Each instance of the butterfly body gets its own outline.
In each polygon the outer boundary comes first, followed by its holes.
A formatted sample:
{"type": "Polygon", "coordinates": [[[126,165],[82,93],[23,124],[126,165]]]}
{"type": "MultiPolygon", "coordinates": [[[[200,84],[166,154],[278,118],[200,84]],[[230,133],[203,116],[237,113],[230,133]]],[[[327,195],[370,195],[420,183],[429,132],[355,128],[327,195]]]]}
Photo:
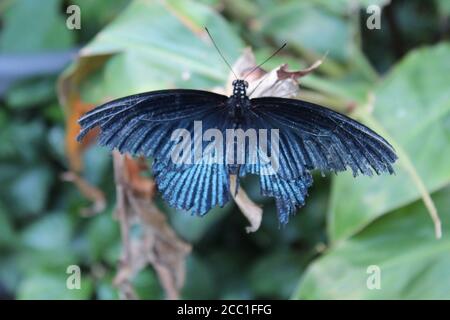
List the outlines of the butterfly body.
{"type": "Polygon", "coordinates": [[[180,89],[149,92],[118,99],[100,106],[89,112],[79,120],[82,129],[77,139],[81,140],[90,129],[100,126],[99,143],[124,153],[154,158],[153,171],[161,195],[171,206],[200,215],[207,213],[212,207],[225,205],[231,199],[230,175],[237,175],[237,179],[249,174],[259,175],[261,195],[275,198],[279,220],[283,225],[296,210],[304,204],[308,188],[313,184],[311,170],[338,172],[351,169],[355,176],[359,174],[369,175],[394,172],[392,166],[397,158],[394,150],[386,140],[360,123],[330,109],[301,100],[267,97],[250,99],[246,92],[248,85],[244,80],[234,80],[233,85],[233,94],[229,97],[205,91],[180,89]],[[244,138],[228,139],[230,132],[244,133],[244,138]],[[183,161],[174,161],[174,150],[183,150],[176,159],[183,161]],[[256,136],[256,142],[253,146],[245,143],[256,136]],[[198,123],[201,123],[202,134],[197,133],[198,123]],[[174,132],[180,133],[177,138],[173,140],[174,132]],[[210,153],[201,153],[211,149],[210,153]]]}
{"type": "Polygon", "coordinates": [[[243,113],[251,107],[251,103],[249,98],[247,95],[246,90],[249,84],[244,80],[233,80],[233,93],[228,99],[226,103],[230,111],[230,116],[234,118],[237,123],[242,119],[243,113]]]}

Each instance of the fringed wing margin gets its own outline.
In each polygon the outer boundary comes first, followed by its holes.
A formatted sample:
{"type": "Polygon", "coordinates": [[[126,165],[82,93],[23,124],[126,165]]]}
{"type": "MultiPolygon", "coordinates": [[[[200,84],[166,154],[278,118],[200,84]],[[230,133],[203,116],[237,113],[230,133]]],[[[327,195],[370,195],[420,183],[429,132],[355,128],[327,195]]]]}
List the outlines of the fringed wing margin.
{"type": "Polygon", "coordinates": [[[383,173],[394,173],[393,165],[397,158],[395,151],[391,145],[382,137],[364,125],[344,115],[321,106],[300,100],[264,97],[251,99],[252,107],[250,111],[253,118],[259,119],[258,121],[266,123],[268,127],[280,129],[280,174],[288,180],[302,175],[305,170],[314,170],[338,172],[350,168],[355,176],[359,174],[371,176],[375,173],[379,175],[383,173]]]}
{"type": "Polygon", "coordinates": [[[217,117],[224,112],[226,97],[210,92],[195,90],[164,90],[135,95],[115,100],[100,106],[87,113],[78,120],[82,130],[76,139],[81,140],[89,131],[98,126],[101,130],[98,139],[98,143],[111,149],[116,149],[122,153],[128,153],[132,155],[139,155],[169,160],[171,147],[176,143],[170,139],[175,129],[185,129],[192,133],[195,120],[205,120],[212,117],[217,117]]]}

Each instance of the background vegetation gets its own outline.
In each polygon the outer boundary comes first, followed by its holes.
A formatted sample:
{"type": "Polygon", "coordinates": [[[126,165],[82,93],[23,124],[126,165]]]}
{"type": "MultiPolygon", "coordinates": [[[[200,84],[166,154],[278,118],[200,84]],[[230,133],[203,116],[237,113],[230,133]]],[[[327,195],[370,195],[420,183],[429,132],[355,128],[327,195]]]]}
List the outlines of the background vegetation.
{"type": "MultiPolygon", "coordinates": [[[[400,157],[396,176],[353,179],[350,174],[315,178],[307,203],[285,228],[278,228],[273,201],[260,197],[258,184],[250,179],[244,184],[253,201],[265,205],[262,226],[255,234],[245,234],[247,222],[233,203],[199,218],[176,212],[157,199],[157,203],[179,236],[193,245],[187,260],[186,282],[181,292],[181,298],[372,299],[413,299],[450,298],[450,89],[449,1],[385,1],[381,0],[239,1],[202,0],[198,1],[5,0],[0,5],[0,298],[35,299],[114,299],[120,295],[113,283],[121,248],[119,226],[113,215],[115,196],[111,155],[101,148],[91,147],[82,152],[74,142],[74,119],[87,106],[124,95],[150,90],[175,87],[208,89],[224,85],[229,73],[201,30],[208,25],[229,60],[234,61],[247,45],[253,48],[259,61],[283,42],[288,42],[288,49],[268,63],[267,70],[287,61],[292,68],[304,66],[329,52],[326,62],[313,74],[303,78],[300,96],[350,114],[386,136],[395,145],[400,157]],[[105,210],[86,218],[80,214],[90,203],[74,184],[61,179],[61,173],[79,168],[83,178],[103,192],[106,200],[105,210]],[[84,75],[77,87],[63,108],[57,98],[56,81],[68,56],[83,46],[83,58],[74,60],[61,79],[84,75]],[[72,264],[82,266],[82,290],[66,290],[66,267],[72,264]],[[66,7],[75,3],[81,7],[81,30],[66,29],[66,7]],[[382,6],[381,30],[368,30],[366,7],[371,4],[382,6]],[[381,290],[369,290],[366,286],[367,268],[377,264],[382,270],[381,290]],[[429,214],[436,208],[442,220],[443,237],[437,241],[429,214]]],[[[138,296],[145,299],[163,299],[164,292],[153,269],[146,266],[132,281],[138,296]]]]}

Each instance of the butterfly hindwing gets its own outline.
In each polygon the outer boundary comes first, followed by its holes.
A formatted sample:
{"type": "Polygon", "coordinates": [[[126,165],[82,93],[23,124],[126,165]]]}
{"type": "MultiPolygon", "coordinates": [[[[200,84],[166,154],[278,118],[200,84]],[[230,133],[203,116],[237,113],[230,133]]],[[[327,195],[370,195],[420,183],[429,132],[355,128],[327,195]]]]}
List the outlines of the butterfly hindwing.
{"type": "Polygon", "coordinates": [[[308,189],[313,183],[312,177],[310,173],[306,171],[301,175],[293,179],[288,179],[282,176],[279,171],[275,170],[268,160],[265,159],[265,155],[261,154],[259,158],[262,160],[259,166],[259,171],[260,189],[263,196],[271,197],[275,198],[278,217],[281,224],[285,224],[289,221],[289,217],[295,213],[298,208],[304,205],[308,193],[308,189]]]}
{"type": "Polygon", "coordinates": [[[199,215],[203,215],[216,206],[223,207],[230,199],[230,192],[229,190],[230,184],[228,171],[226,165],[215,163],[203,163],[187,166],[182,170],[174,170],[165,163],[155,161],[153,167],[153,172],[158,188],[162,195],[163,199],[173,207],[182,210],[190,211],[194,214],[199,215]]]}

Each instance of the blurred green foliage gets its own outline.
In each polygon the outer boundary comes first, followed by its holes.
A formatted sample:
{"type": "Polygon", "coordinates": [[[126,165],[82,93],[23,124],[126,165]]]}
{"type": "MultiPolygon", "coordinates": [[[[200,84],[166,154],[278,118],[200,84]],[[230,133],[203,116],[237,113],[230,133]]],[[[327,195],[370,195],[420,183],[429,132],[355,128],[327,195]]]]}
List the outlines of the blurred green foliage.
{"type": "MultiPolygon", "coordinates": [[[[307,203],[285,228],[279,228],[273,202],[260,196],[258,183],[250,176],[243,184],[253,200],[265,206],[261,229],[253,234],[245,234],[246,221],[232,202],[223,209],[214,209],[203,219],[175,211],[159,201],[175,230],[194,247],[188,259],[186,283],[182,298],[304,298],[309,299],[450,298],[449,220],[450,178],[450,79],[449,10],[448,1],[395,1],[383,9],[381,30],[368,30],[365,25],[367,4],[385,5],[387,1],[333,1],[317,0],[301,1],[238,0],[166,1],[164,6],[159,1],[45,0],[8,0],[0,4],[0,54],[33,54],[82,47],[86,61],[97,55],[108,55],[106,62],[82,83],[82,99],[93,103],[142,91],[173,87],[208,89],[225,84],[229,72],[211,45],[198,35],[202,27],[208,26],[228,59],[234,61],[245,46],[253,46],[260,61],[281,42],[288,42],[288,49],[267,64],[267,69],[288,61],[292,67],[303,66],[330,52],[317,73],[302,79],[304,96],[314,93],[339,111],[346,111],[347,105],[356,105],[353,115],[383,134],[395,145],[400,157],[396,176],[354,179],[348,174],[323,178],[316,176],[307,203]],[[431,221],[421,199],[428,196],[433,198],[443,221],[443,240],[435,240],[431,221]],[[68,30],[65,25],[66,8],[71,3],[81,7],[81,30],[68,30]],[[368,290],[366,267],[377,264],[382,270],[381,290],[368,290]],[[418,189],[417,178],[425,191],[418,189]]],[[[84,177],[107,193],[108,204],[106,211],[90,218],[80,217],[80,210],[88,203],[72,184],[62,182],[60,176],[68,167],[65,151],[64,113],[57,101],[55,87],[56,75],[33,77],[16,83],[0,99],[0,298],[37,299],[116,299],[118,295],[112,283],[120,250],[119,228],[112,216],[114,197],[111,158],[107,151],[94,147],[85,152],[84,177]],[[66,267],[71,264],[80,265],[83,277],[82,290],[66,290],[66,267]]],[[[163,299],[163,292],[153,270],[147,268],[136,277],[133,284],[141,298],[163,299]]],[[[81,68],[75,61],[71,71],[81,68]]]]}

